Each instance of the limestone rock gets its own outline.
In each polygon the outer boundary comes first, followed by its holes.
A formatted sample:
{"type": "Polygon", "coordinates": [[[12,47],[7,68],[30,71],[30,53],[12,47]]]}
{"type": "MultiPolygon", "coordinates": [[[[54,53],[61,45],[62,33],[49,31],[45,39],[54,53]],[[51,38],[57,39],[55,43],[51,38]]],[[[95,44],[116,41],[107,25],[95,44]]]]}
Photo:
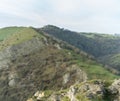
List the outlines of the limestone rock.
{"type": "Polygon", "coordinates": [[[9,81],[9,85],[10,87],[14,87],[16,84],[15,80],[13,79],[9,81]]]}
{"type": "Polygon", "coordinates": [[[63,77],[63,84],[65,84],[69,81],[70,77],[70,73],[66,73],[63,77]]]}
{"type": "Polygon", "coordinates": [[[9,81],[8,85],[11,87],[14,87],[17,83],[17,77],[18,79],[17,73],[13,72],[10,72],[9,77],[8,76],[9,81]]]}
{"type": "Polygon", "coordinates": [[[37,91],[34,95],[34,98],[35,96],[37,100],[41,100],[45,95],[44,92],[37,91]]]}
{"type": "Polygon", "coordinates": [[[50,101],[61,101],[61,99],[60,95],[54,94],[50,96],[52,97],[49,98],[50,101]]]}
{"type": "Polygon", "coordinates": [[[106,96],[107,98],[107,100],[112,101],[120,101],[120,79],[118,79],[113,82],[111,86],[107,86],[106,83],[109,83],[104,81],[98,80],[93,80],[80,83],[77,83],[73,85],[69,88],[65,90],[55,91],[57,92],[53,91],[49,96],[45,97],[47,96],[45,95],[41,92],[41,94],[38,90],[34,96],[36,96],[36,101],[41,99],[37,99],[38,96],[42,97],[42,95],[45,99],[42,101],[106,101],[106,96]]]}
{"type": "Polygon", "coordinates": [[[75,96],[76,92],[76,88],[75,90],[74,86],[71,86],[68,92],[67,93],[68,98],[69,96],[70,101],[78,101],[75,96]]]}
{"type": "Polygon", "coordinates": [[[26,101],[35,101],[31,98],[26,101]]]}
{"type": "Polygon", "coordinates": [[[118,79],[114,80],[114,81],[110,87],[108,89],[109,93],[113,96],[114,96],[114,97],[113,101],[120,101],[120,79],[118,79]]]}

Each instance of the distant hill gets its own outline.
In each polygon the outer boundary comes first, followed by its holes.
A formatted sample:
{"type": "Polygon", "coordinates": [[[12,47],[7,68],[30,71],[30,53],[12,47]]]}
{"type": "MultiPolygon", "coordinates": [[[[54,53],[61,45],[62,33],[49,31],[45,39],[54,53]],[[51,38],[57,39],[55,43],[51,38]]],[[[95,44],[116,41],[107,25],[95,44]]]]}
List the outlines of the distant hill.
{"type": "Polygon", "coordinates": [[[52,25],[48,25],[40,29],[41,30],[53,36],[70,44],[82,50],[95,57],[97,60],[98,61],[105,65],[109,65],[106,67],[109,68],[113,67],[115,69],[119,70],[120,64],[119,60],[120,60],[118,53],[119,55],[120,53],[120,37],[115,35],[101,34],[95,33],[91,33],[79,32],[81,33],[75,32],[61,28],[60,28],[52,25]]]}

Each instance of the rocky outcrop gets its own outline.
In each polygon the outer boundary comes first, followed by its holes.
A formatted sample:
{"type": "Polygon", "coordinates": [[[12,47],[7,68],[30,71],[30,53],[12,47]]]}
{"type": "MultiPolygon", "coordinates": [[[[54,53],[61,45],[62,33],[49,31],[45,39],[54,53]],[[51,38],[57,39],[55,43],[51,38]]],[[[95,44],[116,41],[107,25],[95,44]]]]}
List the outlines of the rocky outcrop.
{"type": "MultiPolygon", "coordinates": [[[[71,86],[69,89],[65,90],[59,90],[61,91],[50,93],[52,94],[48,96],[41,100],[42,101],[85,101],[83,100],[88,101],[94,101],[92,100],[96,101],[94,100],[98,101],[96,100],[100,101],[104,101],[102,100],[103,98],[105,93],[105,89],[104,84],[103,82],[98,80],[95,80],[93,81],[88,82],[88,81],[82,83],[78,83],[71,86]]],[[[40,94],[39,92],[38,96],[40,94]]],[[[36,93],[38,93],[37,91],[36,93]]],[[[34,96],[33,98],[35,98],[34,96]]],[[[39,101],[38,99],[37,101],[39,101]]]]}
{"type": "MultiPolygon", "coordinates": [[[[114,80],[114,81],[109,87],[108,83],[109,83],[108,81],[96,80],[88,81],[80,83],[75,84],[70,87],[71,88],[58,91],[54,92],[56,91],[50,91],[52,92],[48,94],[50,95],[46,95],[49,93],[44,93],[44,96],[42,96],[41,101],[120,101],[120,79],[116,80],[114,80]]],[[[36,101],[37,96],[36,98],[35,96],[35,94],[32,98],[33,101],[36,101]]],[[[38,92],[40,93],[37,95],[42,94],[44,92],[49,92],[47,91],[43,91],[42,93],[38,92]]],[[[38,99],[37,101],[40,101],[38,99]]],[[[36,93],[38,93],[37,91],[36,93]]]]}
{"type": "Polygon", "coordinates": [[[40,92],[38,91],[34,94],[34,98],[35,96],[37,100],[41,100],[45,95],[44,92],[40,92]]]}
{"type": "Polygon", "coordinates": [[[77,91],[74,86],[71,86],[69,90],[69,92],[68,90],[66,97],[67,95],[70,100],[71,101],[78,101],[75,96],[75,95],[77,91]]]}
{"type": "Polygon", "coordinates": [[[113,101],[120,101],[120,79],[118,79],[114,80],[114,81],[110,87],[108,89],[109,94],[113,97],[113,101]]]}
{"type": "Polygon", "coordinates": [[[17,80],[18,76],[17,73],[13,72],[10,72],[9,77],[8,76],[9,81],[8,85],[11,87],[13,87],[17,84],[17,80]]]}
{"type": "Polygon", "coordinates": [[[83,85],[79,87],[79,92],[84,93],[85,91],[85,98],[86,96],[89,100],[96,99],[98,97],[102,99],[104,97],[105,91],[104,83],[100,80],[96,80],[92,82],[87,82],[83,84],[83,85]]]}

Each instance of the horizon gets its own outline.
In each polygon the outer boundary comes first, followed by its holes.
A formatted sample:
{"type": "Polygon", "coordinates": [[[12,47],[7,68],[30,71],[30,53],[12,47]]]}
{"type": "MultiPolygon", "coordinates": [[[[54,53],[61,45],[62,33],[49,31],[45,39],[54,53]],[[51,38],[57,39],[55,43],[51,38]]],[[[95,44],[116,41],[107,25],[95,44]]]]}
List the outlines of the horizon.
{"type": "MultiPolygon", "coordinates": [[[[105,33],[93,32],[88,32],[87,31],[85,32],[80,31],[82,32],[78,31],[77,31],[66,28],[54,25],[50,25],[51,26],[54,26],[59,28],[62,29],[74,32],[79,33],[88,33],[99,34],[103,34],[114,35],[118,36],[116,35],[120,35],[120,33],[115,33],[109,34],[111,33],[105,33]]],[[[28,27],[37,28],[41,28],[49,25],[49,23],[48,25],[44,25],[40,27],[28,26],[30,25],[26,26],[19,26],[11,25],[13,26],[0,27],[0,29],[8,28],[17,27],[23,27],[30,28],[28,27]]]]}
{"type": "Polygon", "coordinates": [[[120,33],[120,17],[119,11],[120,13],[120,6],[119,8],[120,1],[118,0],[105,0],[107,1],[101,0],[65,0],[67,1],[61,0],[23,0],[19,1],[13,0],[1,0],[0,7],[0,28],[8,27],[13,26],[25,26],[42,27],[46,25],[53,25],[58,26],[61,28],[63,28],[71,30],[78,32],[89,32],[111,34],[120,33]]]}

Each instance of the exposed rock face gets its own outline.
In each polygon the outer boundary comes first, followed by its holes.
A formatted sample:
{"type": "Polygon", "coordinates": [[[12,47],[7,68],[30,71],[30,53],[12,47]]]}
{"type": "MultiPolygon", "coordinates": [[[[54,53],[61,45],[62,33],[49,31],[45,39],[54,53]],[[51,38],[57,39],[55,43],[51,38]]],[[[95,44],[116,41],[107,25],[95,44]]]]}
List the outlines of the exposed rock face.
{"type": "Polygon", "coordinates": [[[70,101],[78,101],[75,96],[77,90],[73,87],[75,86],[71,86],[68,92],[67,93],[68,98],[69,96],[70,101]]]}
{"type": "Polygon", "coordinates": [[[85,92],[86,92],[85,96],[89,99],[94,99],[98,96],[102,98],[104,96],[105,92],[104,83],[103,82],[98,80],[99,81],[95,81],[92,83],[88,83],[90,82],[86,83],[80,87],[79,86],[79,91],[84,93],[85,92]]]}
{"type": "Polygon", "coordinates": [[[70,79],[70,73],[66,73],[63,77],[63,84],[66,84],[70,79]]]}
{"type": "Polygon", "coordinates": [[[114,81],[111,86],[110,86],[108,90],[110,91],[108,92],[112,95],[110,96],[113,96],[114,100],[113,98],[113,101],[120,101],[120,79],[116,80],[114,80],[114,81]]]}
{"type": "Polygon", "coordinates": [[[17,83],[17,77],[18,79],[17,73],[13,72],[10,72],[8,79],[9,77],[9,83],[8,84],[10,87],[14,87],[17,83]]]}
{"type": "MultiPolygon", "coordinates": [[[[99,80],[94,80],[96,81],[87,82],[79,83],[72,85],[69,89],[65,90],[62,90],[57,92],[53,92],[49,95],[50,96],[46,95],[40,100],[45,101],[105,101],[103,97],[105,96],[105,92],[106,88],[104,86],[104,82],[103,82],[99,80]]],[[[38,96],[40,94],[39,92],[38,96]]],[[[36,99],[35,97],[34,101],[36,99]]],[[[36,93],[38,93],[37,91],[36,93]]],[[[37,101],[39,101],[38,99],[37,101]]]]}
{"type": "MultiPolygon", "coordinates": [[[[118,80],[116,80],[109,86],[106,85],[107,82],[99,80],[89,81],[84,82],[72,85],[69,89],[57,91],[52,91],[49,95],[45,95],[49,93],[44,93],[45,94],[42,98],[41,100],[44,101],[120,101],[120,79],[118,80]]],[[[36,98],[32,97],[33,98],[35,99],[32,101],[36,101],[36,98]]],[[[36,92],[36,93],[41,94],[43,93],[40,93],[36,92]]],[[[37,101],[39,101],[38,99],[37,101]]]]}
{"type": "Polygon", "coordinates": [[[45,95],[44,96],[44,92],[40,92],[38,91],[34,94],[34,98],[35,96],[37,100],[41,100],[45,95]]]}
{"type": "Polygon", "coordinates": [[[35,101],[31,98],[26,101],[35,101]]]}

